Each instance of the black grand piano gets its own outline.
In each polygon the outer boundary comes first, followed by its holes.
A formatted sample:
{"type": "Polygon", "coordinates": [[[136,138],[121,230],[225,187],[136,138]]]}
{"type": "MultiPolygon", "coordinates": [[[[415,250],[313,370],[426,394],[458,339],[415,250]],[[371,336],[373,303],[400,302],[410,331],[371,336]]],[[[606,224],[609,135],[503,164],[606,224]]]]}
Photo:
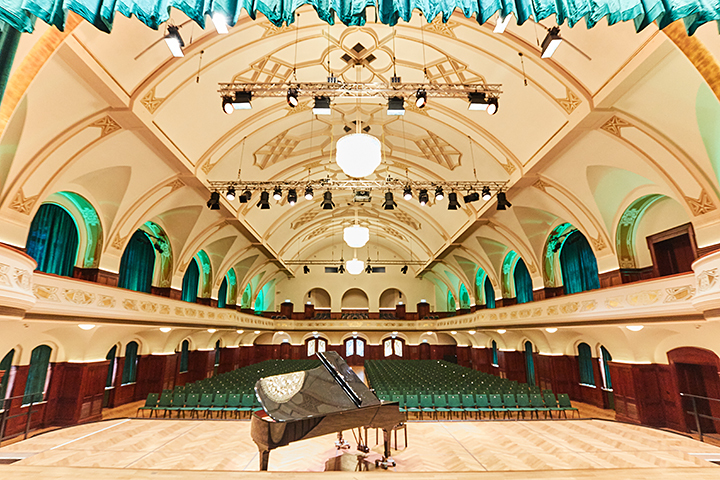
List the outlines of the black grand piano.
{"type": "Polygon", "coordinates": [[[267,470],[270,450],[300,440],[367,426],[382,429],[384,433],[384,455],[381,465],[386,469],[390,456],[390,431],[405,420],[397,403],[382,403],[359,378],[336,352],[317,352],[322,365],[314,369],[258,379],[255,388],[256,394],[264,410],[253,413],[251,420],[251,435],[260,452],[260,470],[267,470]]]}

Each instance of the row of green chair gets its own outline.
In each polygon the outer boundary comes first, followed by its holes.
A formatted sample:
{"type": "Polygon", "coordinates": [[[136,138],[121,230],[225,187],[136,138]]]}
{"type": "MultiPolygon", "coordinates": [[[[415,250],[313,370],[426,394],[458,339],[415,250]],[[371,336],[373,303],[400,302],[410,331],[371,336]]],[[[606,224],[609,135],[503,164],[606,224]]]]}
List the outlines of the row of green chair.
{"type": "Polygon", "coordinates": [[[198,394],[194,393],[186,395],[182,393],[163,393],[159,395],[155,393],[150,393],[147,398],[144,405],[137,409],[136,417],[143,411],[150,411],[149,417],[158,417],[161,410],[164,418],[176,412],[178,419],[182,415],[184,419],[186,413],[190,413],[190,418],[200,418],[200,413],[204,414],[204,418],[212,418],[216,414],[221,418],[226,418],[229,413],[236,418],[245,413],[249,416],[251,412],[262,410],[254,394],[198,394]]]}

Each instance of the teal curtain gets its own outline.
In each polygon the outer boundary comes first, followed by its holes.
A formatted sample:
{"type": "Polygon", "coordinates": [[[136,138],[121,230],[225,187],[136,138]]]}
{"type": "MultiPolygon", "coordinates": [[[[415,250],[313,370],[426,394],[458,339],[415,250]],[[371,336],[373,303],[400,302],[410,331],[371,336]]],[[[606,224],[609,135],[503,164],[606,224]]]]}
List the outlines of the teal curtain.
{"type": "Polygon", "coordinates": [[[494,365],[498,365],[498,353],[496,341],[492,340],[492,364],[494,365]]]}
{"type": "Polygon", "coordinates": [[[184,373],[188,371],[189,363],[189,340],[184,340],[181,345],[180,369],[180,373],[184,373]]]}
{"type": "Polygon", "coordinates": [[[262,313],[264,310],[264,292],[262,289],[258,294],[255,301],[254,308],[255,313],[258,314],[262,313]]]}
{"type": "Polygon", "coordinates": [[[197,301],[197,297],[199,282],[199,268],[196,260],[194,257],[190,263],[183,278],[182,291],[182,300],[188,302],[194,303],[197,301]]]}
{"type": "Polygon", "coordinates": [[[446,22],[455,9],[467,17],[475,17],[480,25],[499,11],[507,15],[512,13],[520,25],[531,18],[539,21],[553,16],[559,25],[567,22],[570,28],[583,19],[589,29],[604,18],[609,25],[632,20],[638,32],[657,20],[660,29],[679,19],[684,19],[686,30],[691,34],[703,23],[720,20],[720,7],[717,0],[458,0],[298,0],[291,2],[280,0],[217,0],[211,1],[193,0],[121,0],[111,1],[85,0],[1,0],[0,5],[0,18],[19,30],[29,33],[34,29],[35,17],[63,31],[68,11],[74,11],[102,32],[111,32],[116,11],[128,17],[134,16],[154,30],[169,19],[171,7],[178,9],[203,28],[206,18],[217,12],[225,15],[230,25],[236,25],[243,10],[254,20],[260,13],[277,27],[294,22],[294,10],[304,5],[311,5],[323,21],[334,25],[336,17],[347,26],[364,25],[366,21],[366,6],[376,6],[377,21],[394,26],[400,19],[409,22],[414,9],[420,10],[429,21],[439,16],[446,22]]]}
{"type": "Polygon", "coordinates": [[[530,341],[526,341],[524,345],[525,349],[525,358],[526,370],[527,384],[531,386],[536,386],[535,375],[534,363],[533,356],[533,346],[530,341]]]}
{"type": "Polygon", "coordinates": [[[603,345],[600,348],[601,353],[604,372],[605,384],[605,388],[609,390],[612,389],[612,383],[610,375],[609,362],[611,362],[612,358],[608,351],[607,351],[603,345]]]}
{"type": "Polygon", "coordinates": [[[14,349],[11,349],[0,362],[0,371],[5,371],[2,379],[0,382],[0,410],[4,409],[4,400],[6,396],[7,388],[9,381],[10,373],[12,365],[12,361],[15,353],[14,349]]]}
{"type": "Polygon", "coordinates": [[[495,307],[495,293],[491,281],[486,277],[484,285],[484,292],[486,304],[486,307],[491,309],[495,307]]]}
{"type": "Polygon", "coordinates": [[[563,245],[560,254],[560,262],[563,282],[566,294],[570,294],[600,288],[597,263],[595,256],[589,244],[583,234],[576,230],[568,236],[563,245]]]}
{"type": "Polygon", "coordinates": [[[117,346],[113,346],[109,351],[106,356],[106,360],[109,360],[110,362],[108,369],[106,380],[106,388],[112,387],[115,368],[117,350],[117,346]]]}
{"type": "Polygon", "coordinates": [[[585,343],[580,343],[578,346],[578,356],[580,379],[580,384],[591,385],[595,386],[594,371],[593,373],[592,354],[591,349],[589,345],[585,343]]]}
{"type": "Polygon", "coordinates": [[[22,403],[25,404],[42,402],[44,398],[44,393],[46,381],[50,363],[50,357],[52,350],[48,345],[41,345],[32,350],[27,379],[22,403]]]}
{"type": "Polygon", "coordinates": [[[133,341],[127,344],[125,352],[125,358],[123,371],[121,384],[127,384],[136,382],[137,376],[137,358],[138,344],[133,341]]]}
{"type": "Polygon", "coordinates": [[[228,278],[224,277],[218,293],[218,308],[225,308],[227,303],[227,290],[228,286],[227,279],[228,278]]]}
{"type": "Polygon", "coordinates": [[[447,307],[446,311],[448,312],[455,313],[456,309],[456,304],[455,299],[451,291],[448,291],[447,300],[447,307]]]}
{"type": "Polygon", "coordinates": [[[20,37],[20,32],[15,28],[4,21],[0,20],[0,104],[4,95],[5,88],[10,77],[10,73],[17,49],[20,37]]]}
{"type": "Polygon", "coordinates": [[[215,345],[215,357],[214,364],[215,366],[219,365],[220,361],[220,357],[221,351],[220,341],[218,340],[215,345]]]}
{"type": "Polygon", "coordinates": [[[41,205],[31,224],[26,244],[26,251],[38,264],[37,271],[63,276],[72,277],[77,256],[79,241],[79,235],[77,227],[71,215],[64,209],[57,205],[48,203],[41,205]]]}
{"type": "Polygon", "coordinates": [[[514,279],[517,302],[519,304],[531,302],[533,300],[532,281],[526,266],[523,260],[519,259],[516,264],[513,274],[514,279]]]}
{"type": "Polygon", "coordinates": [[[145,232],[137,230],[132,236],[122,256],[121,261],[119,274],[118,287],[140,292],[150,293],[151,291],[155,257],[155,250],[150,240],[145,232]]]}

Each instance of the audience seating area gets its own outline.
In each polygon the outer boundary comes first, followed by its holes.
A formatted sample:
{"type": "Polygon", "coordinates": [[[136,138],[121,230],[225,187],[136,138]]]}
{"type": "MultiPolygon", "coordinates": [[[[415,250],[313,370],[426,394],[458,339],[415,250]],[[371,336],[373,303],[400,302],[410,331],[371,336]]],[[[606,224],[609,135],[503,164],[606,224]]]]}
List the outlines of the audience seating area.
{"type": "Polygon", "coordinates": [[[154,393],[149,394],[144,405],[138,409],[137,415],[144,411],[149,411],[151,416],[158,416],[161,411],[164,416],[170,416],[174,413],[179,417],[188,414],[192,417],[200,418],[200,413],[205,418],[227,418],[228,414],[237,418],[261,409],[253,388],[260,378],[303,370],[307,370],[320,366],[319,360],[268,360],[209,378],[164,391],[160,394],[154,393]]]}
{"type": "Polygon", "coordinates": [[[550,390],[541,391],[539,387],[517,382],[442,361],[432,360],[365,360],[365,372],[369,383],[381,400],[399,402],[401,411],[408,415],[413,414],[420,418],[438,419],[440,415],[449,419],[456,415],[464,419],[469,416],[477,418],[501,418],[519,418],[527,413],[538,418],[541,412],[545,418],[553,418],[553,413],[567,417],[567,412],[578,412],[571,404],[567,394],[554,395],[550,390]]]}

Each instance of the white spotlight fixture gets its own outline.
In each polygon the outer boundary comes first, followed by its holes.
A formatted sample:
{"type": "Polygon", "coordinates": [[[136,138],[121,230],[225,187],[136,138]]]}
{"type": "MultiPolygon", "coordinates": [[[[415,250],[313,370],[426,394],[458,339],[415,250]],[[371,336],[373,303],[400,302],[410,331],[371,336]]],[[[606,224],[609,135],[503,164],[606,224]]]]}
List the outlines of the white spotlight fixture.
{"type": "Polygon", "coordinates": [[[343,238],[347,245],[352,248],[362,248],[369,240],[369,228],[358,225],[352,225],[352,226],[344,228],[343,233],[343,238]]]}
{"type": "Polygon", "coordinates": [[[501,334],[505,334],[506,332],[506,330],[504,329],[499,329],[498,328],[497,333],[501,334]]]}
{"type": "Polygon", "coordinates": [[[438,186],[435,191],[435,197],[436,201],[441,201],[444,199],[444,195],[442,187],[438,186]]]}
{"type": "Polygon", "coordinates": [[[251,92],[243,91],[239,91],[235,93],[235,96],[232,104],[235,110],[248,110],[252,108],[251,104],[251,100],[252,96],[251,92]]]}
{"type": "Polygon", "coordinates": [[[413,195],[412,194],[412,190],[409,186],[404,188],[403,198],[407,201],[411,200],[413,195]]]}
{"type": "Polygon", "coordinates": [[[483,111],[487,110],[488,106],[488,102],[486,94],[481,92],[473,92],[468,95],[469,104],[468,109],[472,111],[482,110],[483,111]]]}
{"type": "Polygon", "coordinates": [[[229,186],[226,193],[226,197],[228,201],[232,201],[235,200],[236,196],[236,192],[234,186],[229,186]]]}
{"type": "Polygon", "coordinates": [[[645,327],[642,325],[629,325],[631,326],[626,326],[627,329],[634,332],[637,332],[643,329],[645,327]]]}
{"type": "Polygon", "coordinates": [[[244,332],[244,330],[236,330],[236,333],[239,334],[243,334],[244,332]]]}
{"type": "Polygon", "coordinates": [[[560,30],[558,26],[556,26],[549,29],[547,34],[541,45],[542,51],[541,58],[551,58],[554,53],[562,42],[562,38],[560,36],[560,30]]]}
{"type": "Polygon", "coordinates": [[[387,115],[392,116],[402,116],[405,114],[404,103],[403,97],[395,96],[389,98],[388,103],[387,115]]]}
{"type": "Polygon", "coordinates": [[[491,199],[492,197],[492,195],[489,187],[487,186],[486,186],[482,188],[482,191],[481,196],[484,201],[487,201],[491,199]]]}
{"type": "Polygon", "coordinates": [[[305,190],[304,198],[309,201],[310,200],[312,200],[314,195],[312,187],[308,186],[305,190]]]}
{"type": "Polygon", "coordinates": [[[330,98],[325,96],[316,97],[314,102],[313,113],[315,115],[331,115],[330,98]]]}
{"type": "Polygon", "coordinates": [[[212,17],[212,21],[215,27],[218,34],[228,34],[228,23],[227,18],[224,14],[219,12],[215,12],[212,17]]]}
{"type": "Polygon", "coordinates": [[[356,133],[341,137],[337,142],[336,147],[336,162],[347,176],[355,178],[362,178],[371,175],[380,164],[382,158],[380,141],[376,137],[362,133],[356,133]]]}
{"type": "Polygon", "coordinates": [[[553,333],[557,332],[558,329],[554,327],[544,329],[549,333],[553,333]]]}
{"type": "Polygon", "coordinates": [[[360,260],[359,261],[356,257],[346,262],[346,269],[350,275],[358,275],[362,273],[364,269],[364,261],[360,260]]]}
{"type": "Polygon", "coordinates": [[[213,334],[211,333],[215,333],[217,330],[218,329],[211,328],[206,330],[208,331],[206,332],[213,334]]]}
{"type": "Polygon", "coordinates": [[[94,328],[95,328],[96,325],[92,324],[78,324],[78,327],[82,329],[83,330],[90,330],[94,328]]]}
{"type": "Polygon", "coordinates": [[[170,327],[161,327],[159,330],[164,333],[167,333],[171,331],[173,329],[170,327]]]}
{"type": "Polygon", "coordinates": [[[167,33],[164,38],[165,41],[173,56],[176,57],[184,57],[183,49],[185,45],[183,40],[179,33],[179,27],[175,26],[167,26],[167,33]]]}
{"type": "Polygon", "coordinates": [[[423,89],[418,89],[418,90],[416,94],[416,99],[415,101],[416,107],[421,109],[424,108],[427,104],[427,94],[425,90],[423,89]]]}
{"type": "Polygon", "coordinates": [[[233,105],[233,98],[229,96],[223,96],[222,101],[222,108],[224,112],[224,113],[229,114],[228,115],[233,113],[235,109],[233,105]]]}
{"type": "Polygon", "coordinates": [[[498,16],[493,32],[500,34],[504,32],[511,18],[511,14],[505,15],[504,16],[501,12],[498,16]]]}
{"type": "Polygon", "coordinates": [[[276,187],[274,190],[273,197],[274,200],[279,201],[282,199],[282,191],[280,187],[276,187]]]}

